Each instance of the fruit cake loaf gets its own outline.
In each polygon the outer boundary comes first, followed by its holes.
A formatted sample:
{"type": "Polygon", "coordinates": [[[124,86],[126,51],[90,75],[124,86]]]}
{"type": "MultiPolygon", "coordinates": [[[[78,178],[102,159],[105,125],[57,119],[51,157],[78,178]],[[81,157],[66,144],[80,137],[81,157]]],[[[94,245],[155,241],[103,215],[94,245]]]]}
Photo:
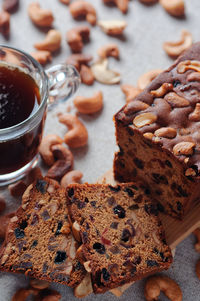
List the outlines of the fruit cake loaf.
{"type": "Polygon", "coordinates": [[[5,240],[0,252],[0,270],[10,272],[22,272],[29,276],[40,279],[62,283],[73,287],[79,284],[86,274],[84,267],[75,257],[77,244],[72,235],[70,229],[70,225],[68,221],[68,212],[66,204],[65,189],[61,188],[55,181],[44,178],[38,180],[28,187],[23,196],[22,205],[17,211],[15,215],[11,220],[8,226],[5,240]]]}
{"type": "Polygon", "coordinates": [[[114,186],[103,184],[72,184],[67,187],[66,192],[69,214],[73,228],[79,231],[82,243],[79,255],[84,262],[84,266],[91,275],[94,293],[101,293],[124,284],[141,278],[153,273],[169,268],[172,261],[171,251],[166,243],[163,229],[161,223],[157,217],[158,213],[157,205],[154,205],[139,187],[131,183],[114,186]]]}
{"type": "Polygon", "coordinates": [[[154,199],[158,201],[160,205],[160,209],[174,217],[182,219],[193,201],[198,201],[200,194],[200,180],[199,176],[200,162],[200,49],[200,43],[196,43],[177,60],[171,67],[161,74],[139,95],[132,101],[123,107],[115,116],[116,135],[119,152],[115,154],[114,167],[114,171],[115,179],[121,182],[125,182],[142,180],[146,183],[153,194],[154,199]]]}

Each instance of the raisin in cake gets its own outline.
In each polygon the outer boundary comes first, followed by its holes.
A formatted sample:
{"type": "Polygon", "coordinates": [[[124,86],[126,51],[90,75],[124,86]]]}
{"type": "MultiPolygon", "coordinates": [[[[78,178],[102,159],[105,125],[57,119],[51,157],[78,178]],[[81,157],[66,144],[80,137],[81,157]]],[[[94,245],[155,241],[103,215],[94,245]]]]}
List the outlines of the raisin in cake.
{"type": "Polygon", "coordinates": [[[115,154],[114,167],[115,179],[121,182],[137,181],[140,180],[146,182],[154,197],[159,203],[162,210],[174,217],[181,219],[188,210],[192,202],[199,199],[200,189],[200,180],[199,176],[200,164],[200,51],[200,43],[196,43],[177,60],[169,69],[162,73],[139,95],[132,101],[123,107],[115,116],[116,135],[119,152],[115,154]]]}
{"type": "Polygon", "coordinates": [[[162,226],[157,216],[158,212],[157,206],[152,203],[142,190],[132,183],[114,186],[103,184],[72,184],[67,187],[66,194],[69,210],[69,215],[74,228],[79,231],[82,243],[79,254],[88,272],[91,272],[94,293],[102,293],[109,289],[114,288],[129,282],[139,279],[155,272],[169,268],[172,261],[171,251],[166,243],[162,226]]]}
{"type": "Polygon", "coordinates": [[[15,272],[21,272],[32,277],[49,281],[53,281],[66,284],[73,287],[79,284],[86,274],[84,267],[75,257],[77,243],[72,236],[68,219],[68,212],[66,204],[65,190],[53,181],[45,178],[38,180],[33,184],[28,187],[23,196],[22,206],[18,210],[8,226],[5,241],[0,252],[0,268],[2,271],[15,272]]]}

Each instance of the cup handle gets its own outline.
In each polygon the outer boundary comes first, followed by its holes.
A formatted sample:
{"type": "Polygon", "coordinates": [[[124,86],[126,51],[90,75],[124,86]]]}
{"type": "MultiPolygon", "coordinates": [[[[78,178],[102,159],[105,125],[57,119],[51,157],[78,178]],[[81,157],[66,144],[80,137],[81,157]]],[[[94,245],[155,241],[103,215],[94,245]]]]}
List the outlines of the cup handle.
{"type": "Polygon", "coordinates": [[[62,64],[58,64],[46,70],[45,71],[48,77],[49,81],[49,97],[48,108],[52,109],[51,108],[61,102],[65,101],[76,92],[81,82],[79,74],[75,67],[71,65],[62,64]]]}

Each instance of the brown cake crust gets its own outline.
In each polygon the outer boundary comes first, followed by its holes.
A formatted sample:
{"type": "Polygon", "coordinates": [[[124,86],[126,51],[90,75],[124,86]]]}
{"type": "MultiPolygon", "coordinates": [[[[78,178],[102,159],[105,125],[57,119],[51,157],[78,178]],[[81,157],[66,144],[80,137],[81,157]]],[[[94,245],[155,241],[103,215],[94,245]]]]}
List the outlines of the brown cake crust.
{"type": "Polygon", "coordinates": [[[76,257],[76,250],[78,246],[71,233],[65,196],[65,189],[61,188],[55,181],[45,178],[36,181],[28,187],[23,196],[22,205],[17,211],[15,216],[11,220],[8,226],[5,240],[0,251],[0,270],[9,272],[22,273],[29,276],[43,280],[62,283],[72,287],[77,286],[82,280],[86,274],[86,272],[83,266],[76,257]]]}
{"type": "Polygon", "coordinates": [[[162,73],[140,94],[132,101],[123,107],[115,116],[116,136],[120,151],[115,155],[114,166],[114,171],[115,179],[122,182],[143,180],[147,183],[155,199],[160,202],[165,212],[173,216],[181,219],[187,211],[194,200],[198,200],[200,191],[199,181],[200,161],[200,69],[200,43],[196,43],[187,51],[168,69],[162,73]]]}
{"type": "Polygon", "coordinates": [[[172,261],[171,251],[166,243],[163,229],[161,223],[158,218],[158,208],[150,200],[140,187],[132,183],[128,183],[115,186],[104,184],[72,184],[67,187],[66,192],[67,199],[71,221],[80,227],[80,235],[82,243],[81,248],[81,257],[92,276],[93,289],[95,293],[102,293],[108,290],[144,277],[150,274],[169,268],[172,261]]]}

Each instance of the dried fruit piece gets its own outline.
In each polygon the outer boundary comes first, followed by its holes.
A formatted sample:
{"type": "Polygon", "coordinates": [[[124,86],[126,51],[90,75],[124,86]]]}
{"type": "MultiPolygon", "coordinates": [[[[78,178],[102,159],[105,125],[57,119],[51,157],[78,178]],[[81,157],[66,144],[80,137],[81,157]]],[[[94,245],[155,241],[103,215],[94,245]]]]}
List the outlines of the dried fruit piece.
{"type": "Polygon", "coordinates": [[[103,21],[99,21],[98,24],[103,31],[107,34],[110,35],[121,35],[126,27],[127,25],[128,24],[124,21],[120,20],[107,20],[103,21]]]}
{"type": "Polygon", "coordinates": [[[106,59],[102,59],[98,61],[91,66],[91,69],[96,80],[104,84],[113,85],[111,84],[116,84],[120,82],[120,75],[119,73],[112,70],[108,69],[108,60],[106,59]]]}
{"type": "Polygon", "coordinates": [[[139,115],[138,115],[134,118],[133,123],[135,126],[139,128],[144,126],[149,125],[153,123],[157,120],[157,116],[152,113],[148,112],[149,113],[143,113],[139,115]]]}
{"type": "Polygon", "coordinates": [[[179,155],[192,155],[194,150],[195,144],[196,143],[190,142],[181,142],[177,144],[173,147],[173,153],[178,156],[179,155]]]}
{"type": "Polygon", "coordinates": [[[158,137],[161,137],[173,139],[175,136],[176,138],[177,133],[175,129],[170,127],[163,127],[155,131],[154,135],[158,137]]]}

